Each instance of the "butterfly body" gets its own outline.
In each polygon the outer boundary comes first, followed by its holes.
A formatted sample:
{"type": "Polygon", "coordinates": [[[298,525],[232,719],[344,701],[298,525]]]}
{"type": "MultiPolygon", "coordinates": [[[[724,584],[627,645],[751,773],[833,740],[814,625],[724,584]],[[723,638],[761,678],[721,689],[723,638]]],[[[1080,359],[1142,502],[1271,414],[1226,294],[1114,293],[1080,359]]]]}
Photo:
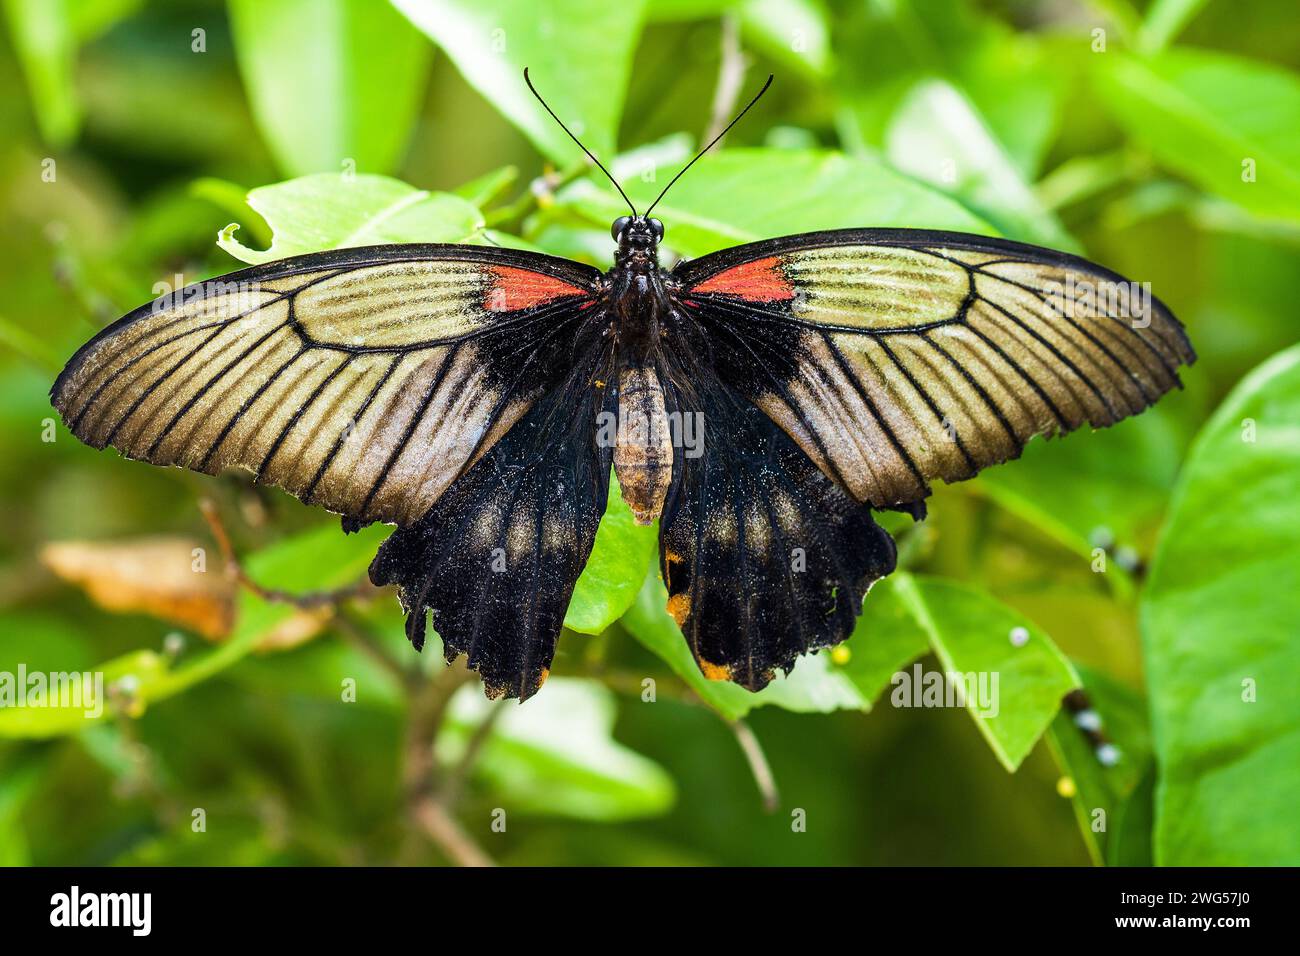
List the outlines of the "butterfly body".
{"type": "Polygon", "coordinates": [[[658,263],[658,243],[663,234],[662,223],[642,217],[621,217],[610,229],[618,245],[613,268],[604,276],[601,312],[608,322],[616,353],[617,415],[611,422],[616,431],[613,465],[623,497],[638,523],[649,524],[660,516],[671,481],[674,452],[673,431],[668,412],[668,401],[661,378],[661,352],[674,344],[670,341],[684,320],[671,294],[671,278],[658,263]]]}

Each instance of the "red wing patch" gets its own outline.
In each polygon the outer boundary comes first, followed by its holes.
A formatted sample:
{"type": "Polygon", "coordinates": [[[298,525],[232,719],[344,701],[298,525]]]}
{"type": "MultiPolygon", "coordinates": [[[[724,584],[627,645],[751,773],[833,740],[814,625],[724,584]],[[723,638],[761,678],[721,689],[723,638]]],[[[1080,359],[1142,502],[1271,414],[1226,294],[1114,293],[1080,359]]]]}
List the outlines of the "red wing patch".
{"type": "Polygon", "coordinates": [[[557,278],[529,270],[505,266],[492,266],[487,269],[493,280],[485,296],[484,307],[487,311],[517,311],[549,303],[559,298],[590,295],[588,291],[557,278]]]}
{"type": "Polygon", "coordinates": [[[768,302],[792,300],[795,294],[793,285],[785,275],[779,257],[767,257],[726,269],[710,277],[691,289],[691,293],[699,294],[718,293],[735,296],[753,302],[768,302]]]}

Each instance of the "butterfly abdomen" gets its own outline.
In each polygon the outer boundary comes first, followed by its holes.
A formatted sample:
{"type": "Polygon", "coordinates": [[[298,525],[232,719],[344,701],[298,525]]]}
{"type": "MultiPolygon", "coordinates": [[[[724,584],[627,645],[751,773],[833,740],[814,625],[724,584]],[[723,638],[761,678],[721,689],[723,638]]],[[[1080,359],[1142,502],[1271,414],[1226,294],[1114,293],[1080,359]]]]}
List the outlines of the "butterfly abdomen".
{"type": "Polygon", "coordinates": [[[619,382],[618,433],[613,462],[623,497],[639,524],[649,524],[661,514],[672,476],[673,446],[663,390],[654,368],[648,365],[633,365],[622,369],[619,382]]]}

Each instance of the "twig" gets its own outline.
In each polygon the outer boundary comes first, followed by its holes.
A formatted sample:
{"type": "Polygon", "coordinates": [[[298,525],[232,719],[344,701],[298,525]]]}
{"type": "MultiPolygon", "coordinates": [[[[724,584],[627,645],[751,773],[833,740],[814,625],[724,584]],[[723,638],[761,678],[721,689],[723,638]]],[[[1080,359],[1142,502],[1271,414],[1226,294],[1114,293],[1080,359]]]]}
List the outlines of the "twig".
{"type": "Polygon", "coordinates": [[[487,715],[474,730],[466,745],[466,749],[454,766],[445,774],[437,794],[439,801],[450,810],[458,804],[469,774],[484,746],[490,738],[496,723],[507,709],[504,703],[498,702],[493,704],[487,715]]]}
{"type": "Polygon", "coordinates": [[[264,587],[249,577],[236,555],[216,504],[209,498],[200,498],[198,505],[218,546],[228,575],[239,584],[268,602],[289,604],[304,609],[336,606],[346,600],[367,596],[376,590],[370,582],[364,579],[344,588],[329,591],[309,592],[300,594],[264,587]]]}
{"type": "Polygon", "coordinates": [[[333,622],[339,631],[357,648],[397,679],[399,683],[404,686],[414,679],[419,672],[403,665],[401,661],[394,657],[371,630],[349,614],[340,609],[333,622]]]}
{"type": "Polygon", "coordinates": [[[470,867],[492,867],[496,865],[494,860],[489,856],[473,841],[443,804],[434,799],[426,799],[418,802],[413,809],[413,816],[422,831],[458,865],[470,867]]]}
{"type": "Polygon", "coordinates": [[[740,94],[748,64],[748,59],[741,50],[738,23],[733,15],[725,15],[721,21],[721,55],[718,77],[711,109],[710,124],[701,142],[709,142],[719,135],[730,120],[740,94]]]}
{"type": "Polygon", "coordinates": [[[775,779],[767,759],[757,738],[750,727],[743,721],[738,719],[727,722],[734,732],[741,749],[748,763],[763,801],[764,810],[769,813],[775,812],[779,805],[780,799],[775,779]]]}
{"type": "Polygon", "coordinates": [[[456,689],[473,676],[464,667],[452,666],[432,680],[408,690],[408,727],[405,751],[404,786],[408,816],[414,828],[425,836],[456,864],[467,866],[490,866],[495,864],[454,819],[451,808],[441,796],[434,747],[437,735],[444,722],[447,708],[456,689]]]}

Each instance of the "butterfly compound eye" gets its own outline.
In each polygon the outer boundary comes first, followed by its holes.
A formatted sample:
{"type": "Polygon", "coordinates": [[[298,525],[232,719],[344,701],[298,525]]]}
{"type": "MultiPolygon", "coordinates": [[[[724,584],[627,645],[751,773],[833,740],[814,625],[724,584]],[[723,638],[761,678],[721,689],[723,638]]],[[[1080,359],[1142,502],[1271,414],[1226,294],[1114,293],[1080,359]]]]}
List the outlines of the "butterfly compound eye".
{"type": "Polygon", "coordinates": [[[613,223],[611,229],[612,238],[618,242],[622,233],[631,222],[631,217],[623,216],[616,219],[613,223]]]}
{"type": "Polygon", "coordinates": [[[651,217],[648,222],[656,242],[661,241],[664,235],[664,227],[661,221],[651,217]]]}

